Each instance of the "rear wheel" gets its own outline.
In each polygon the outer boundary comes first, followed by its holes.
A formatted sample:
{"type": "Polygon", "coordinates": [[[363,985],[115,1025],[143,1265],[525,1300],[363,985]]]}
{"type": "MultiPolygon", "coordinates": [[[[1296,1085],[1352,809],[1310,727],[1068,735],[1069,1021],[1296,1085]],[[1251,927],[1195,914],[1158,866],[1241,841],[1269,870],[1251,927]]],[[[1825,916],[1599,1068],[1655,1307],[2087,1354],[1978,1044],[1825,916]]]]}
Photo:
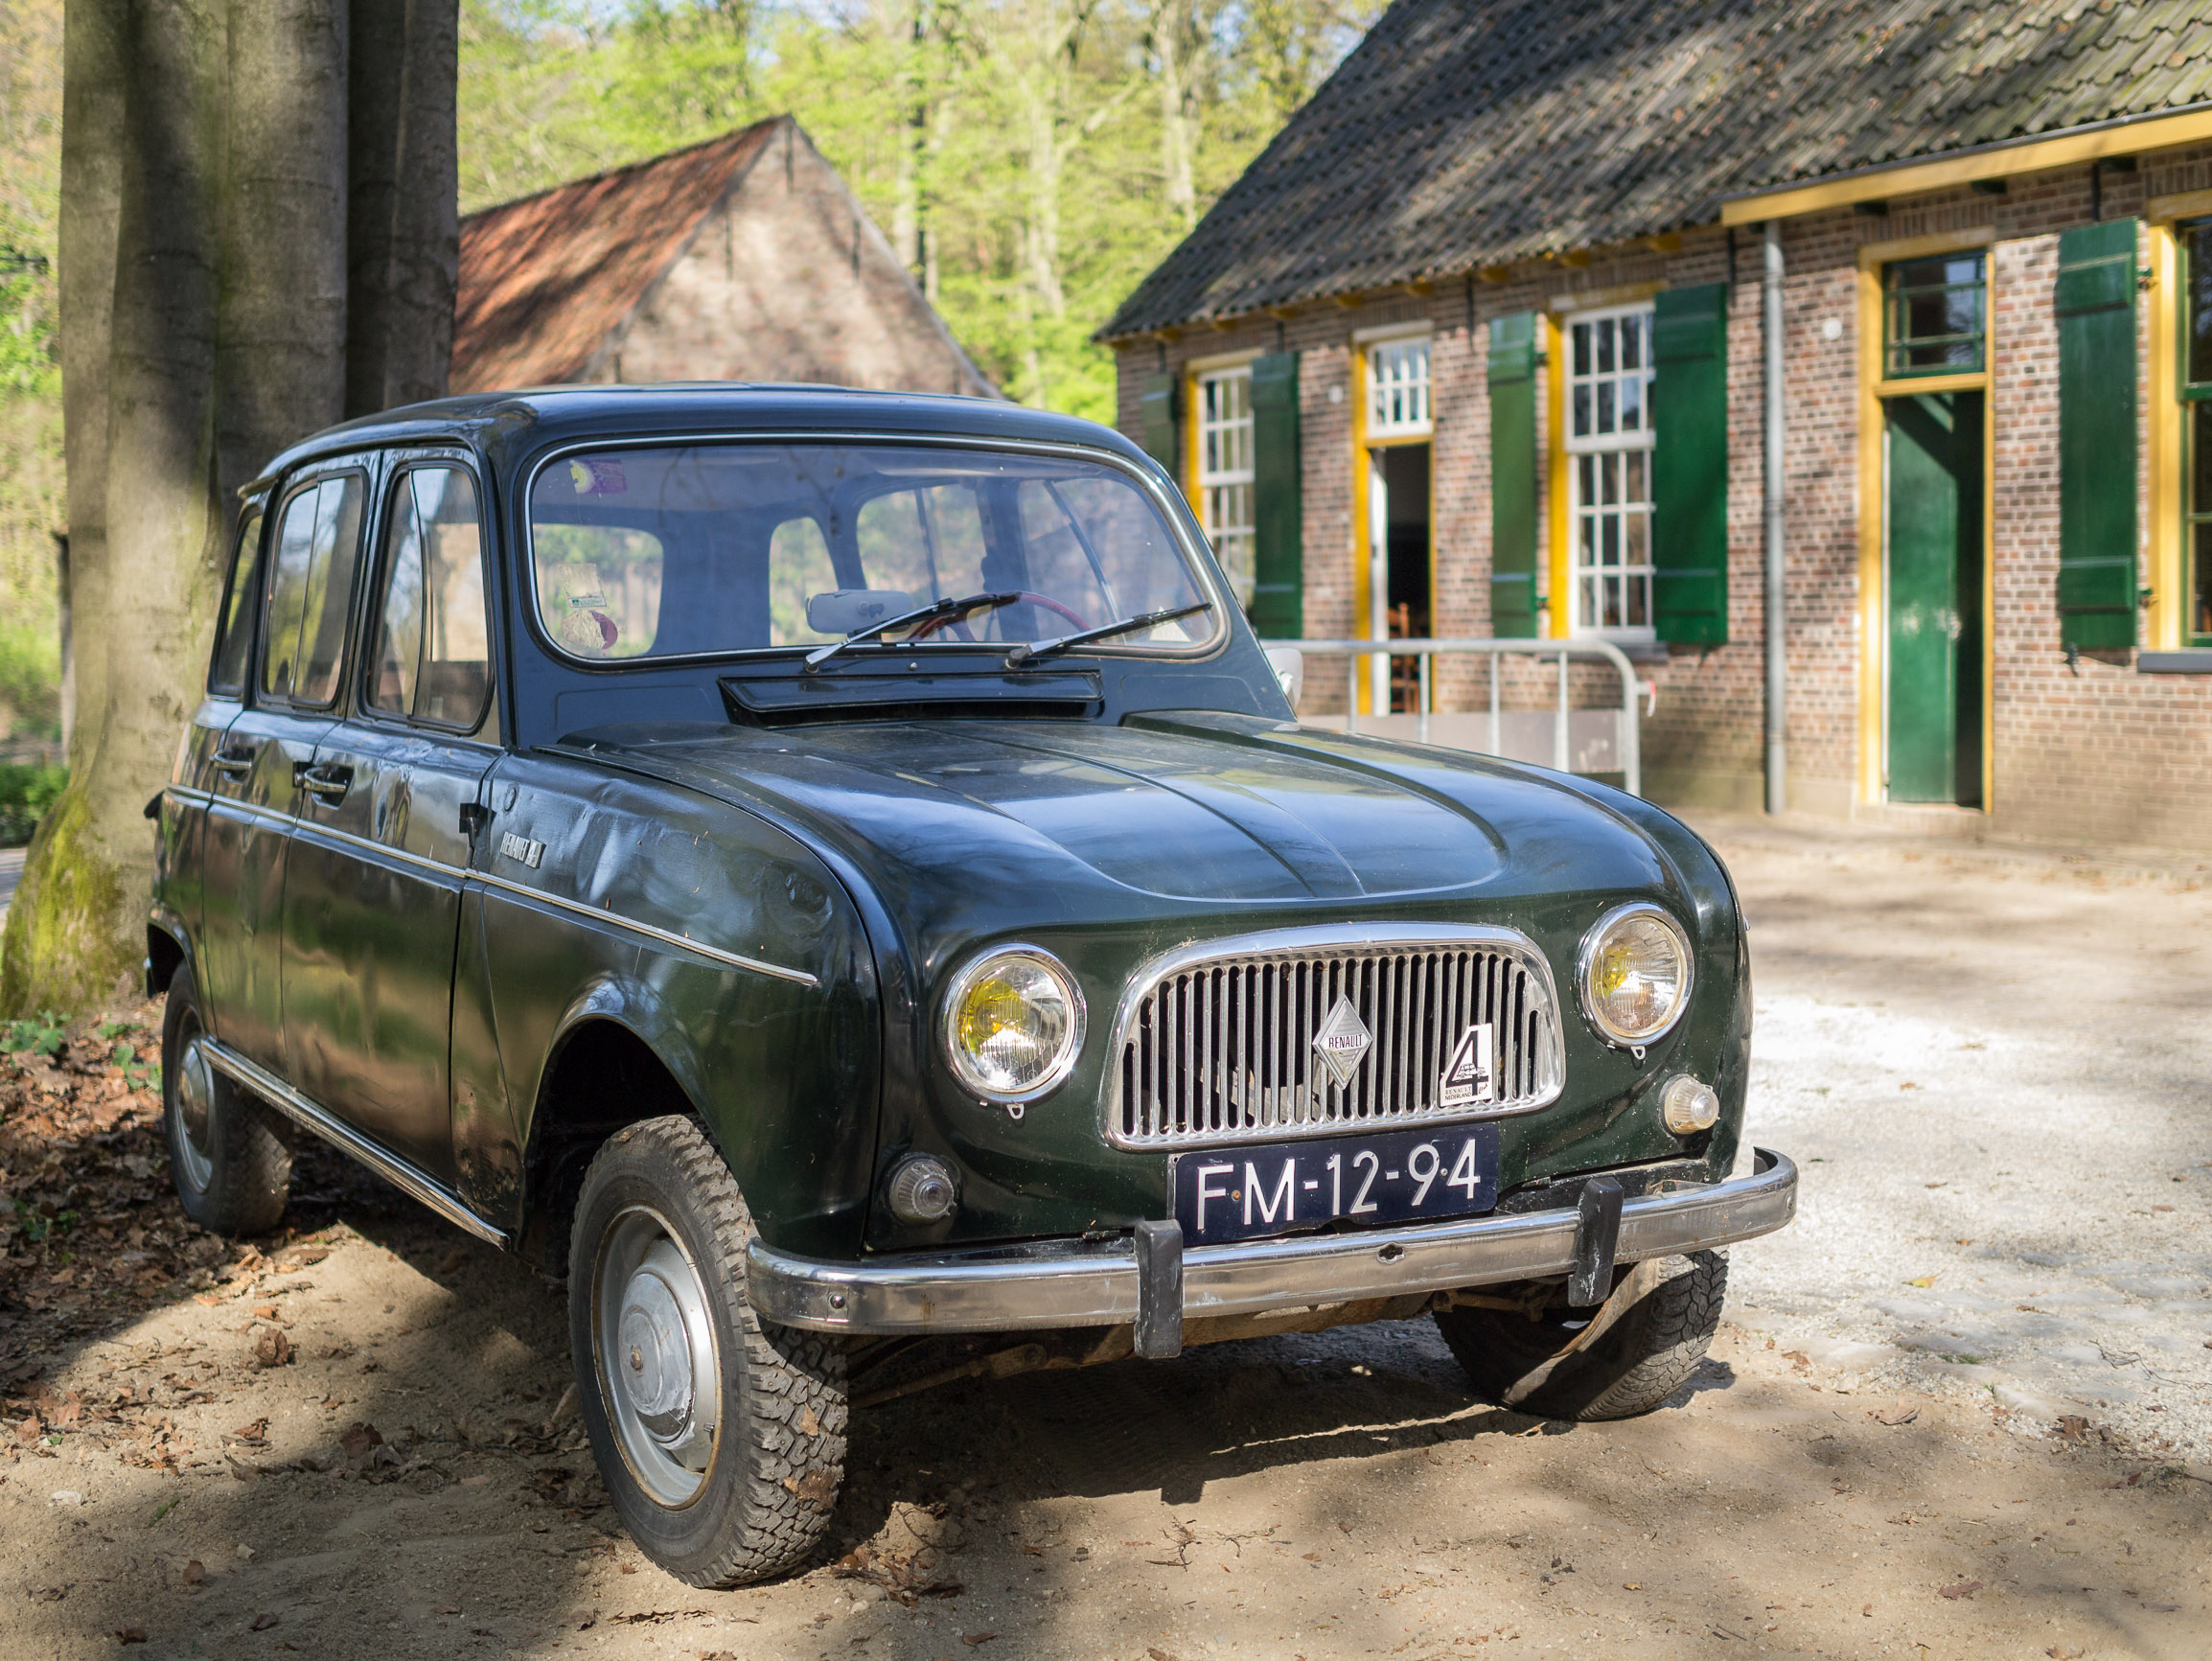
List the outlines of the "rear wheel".
{"type": "Polygon", "coordinates": [[[1547,1306],[1533,1322],[1521,1312],[1466,1306],[1437,1311],[1434,1320],[1478,1394],[1500,1405],[1555,1419],[1598,1420],[1635,1417],[1659,1407],[1689,1379],[1709,1350],[1724,1302],[1727,1267],[1723,1252],[1707,1251],[1638,1264],[1616,1287],[1607,1304],[1599,1310],[1547,1306]],[[1605,1323],[1594,1336],[1584,1336],[1596,1320],[1605,1323]]]}
{"type": "Polygon", "coordinates": [[[609,1140],[586,1174],[571,1234],[569,1286],[572,1348],[586,1426],[611,1497],[638,1546],[667,1572],[697,1587],[728,1587],[786,1572],[805,1560],[827,1527],[841,1480],[846,1413],[843,1350],[832,1337],[761,1322],[746,1300],[746,1249],[756,1231],[725,1161],[691,1119],[670,1116],[631,1126],[609,1140]]]}
{"type": "Polygon", "coordinates": [[[163,1122],[174,1185],[186,1214],[202,1227],[230,1235],[266,1233],[278,1226],[287,1205],[292,1163],[292,1133],[289,1121],[244,1093],[212,1064],[192,970],[180,967],[170,983],[163,1027],[163,1122]]]}

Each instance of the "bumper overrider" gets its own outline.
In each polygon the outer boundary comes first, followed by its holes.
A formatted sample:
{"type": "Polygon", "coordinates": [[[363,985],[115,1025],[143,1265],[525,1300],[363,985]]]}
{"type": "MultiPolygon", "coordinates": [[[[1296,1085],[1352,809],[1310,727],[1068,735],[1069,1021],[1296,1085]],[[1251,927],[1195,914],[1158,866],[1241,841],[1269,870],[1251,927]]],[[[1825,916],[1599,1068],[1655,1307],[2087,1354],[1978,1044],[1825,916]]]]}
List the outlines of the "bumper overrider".
{"type": "MultiPolygon", "coordinates": [[[[1157,1251],[1122,1237],[1094,1242],[1066,1240],[940,1254],[904,1254],[856,1262],[813,1260],[780,1252],[755,1239],[748,1256],[749,1299],[763,1319],[810,1329],[868,1335],[976,1332],[1135,1324],[1164,1280],[1157,1251]]],[[[1584,1208],[1512,1213],[1353,1233],[1297,1236],[1191,1248],[1180,1254],[1181,1312],[1190,1320],[1551,1278],[1588,1268],[1591,1244],[1584,1208]]],[[[1622,1202],[1609,1256],[1619,1264],[1684,1254],[1760,1236],[1786,1226],[1795,1214],[1798,1172],[1789,1158],[1757,1148],[1751,1174],[1712,1185],[1680,1184],[1622,1202]]]]}

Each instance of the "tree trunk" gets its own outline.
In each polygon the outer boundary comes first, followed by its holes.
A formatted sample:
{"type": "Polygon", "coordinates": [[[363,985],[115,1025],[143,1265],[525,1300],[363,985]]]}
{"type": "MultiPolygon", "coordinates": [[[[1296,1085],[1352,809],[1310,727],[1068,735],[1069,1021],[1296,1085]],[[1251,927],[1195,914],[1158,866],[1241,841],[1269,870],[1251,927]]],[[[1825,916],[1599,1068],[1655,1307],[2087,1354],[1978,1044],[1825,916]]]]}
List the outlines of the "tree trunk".
{"type": "Polygon", "coordinates": [[[1159,68],[1158,88],[1161,104],[1162,163],[1166,205],[1187,234],[1196,223],[1196,197],[1192,158],[1195,142],[1189,109],[1196,52],[1191,0],[1158,0],[1152,14],[1151,35],[1159,68]]]}
{"type": "Polygon", "coordinates": [[[446,395],[458,269],[456,107],[459,0],[354,0],[348,107],[351,121],[350,197],[345,219],[348,301],[344,407],[350,417],[446,395]]]}
{"type": "Polygon", "coordinates": [[[220,554],[237,520],[236,488],[258,475],[279,450],[342,418],[348,314],[346,250],[340,229],[347,221],[347,0],[229,0],[227,174],[221,212],[223,252],[219,304],[217,523],[219,536],[209,581],[220,586],[220,554]]]}
{"type": "MultiPolygon", "coordinates": [[[[126,987],[143,946],[151,847],[141,805],[161,781],[200,681],[202,627],[212,609],[205,559],[219,527],[212,498],[219,207],[225,29],[216,0],[155,0],[135,5],[104,4],[69,36],[81,55],[65,63],[65,80],[81,74],[79,109],[121,90],[113,296],[107,366],[104,535],[71,547],[77,606],[99,648],[80,653],[70,787],[41,822],[0,951],[0,999],[14,1007],[84,1008],[126,987]],[[120,53],[121,74],[103,73],[105,42],[120,53]]],[[[80,216],[101,208],[96,197],[80,204],[65,192],[62,210],[80,262],[101,235],[80,216]]],[[[81,264],[68,310],[79,329],[96,304],[80,285],[99,281],[96,265],[81,264]]],[[[81,386],[68,393],[80,414],[72,463],[84,451],[83,423],[97,419],[81,386]]],[[[90,487],[71,470],[72,510],[90,487]]],[[[91,172],[94,156],[80,149],[78,162],[91,172]]]]}

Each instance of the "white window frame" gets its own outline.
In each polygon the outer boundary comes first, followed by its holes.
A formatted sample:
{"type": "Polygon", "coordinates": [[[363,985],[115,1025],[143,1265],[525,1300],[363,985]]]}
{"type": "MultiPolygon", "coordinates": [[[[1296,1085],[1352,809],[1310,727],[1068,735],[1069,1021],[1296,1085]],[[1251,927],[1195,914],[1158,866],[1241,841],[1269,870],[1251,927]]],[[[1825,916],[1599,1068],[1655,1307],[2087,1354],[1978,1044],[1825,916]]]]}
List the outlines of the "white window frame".
{"type": "Polygon", "coordinates": [[[1252,367],[1249,361],[1196,372],[1197,480],[1201,523],[1242,606],[1250,608],[1256,580],[1255,473],[1255,424],[1251,394],[1252,367]]]}
{"type": "Polygon", "coordinates": [[[1431,335],[1425,331],[1368,341],[1364,346],[1367,403],[1365,435],[1369,442],[1429,437],[1433,431],[1433,390],[1431,365],[1431,335]]]}
{"type": "Polygon", "coordinates": [[[1655,441],[1651,413],[1653,302],[1647,301],[1568,312],[1558,317],[1563,451],[1568,477],[1570,633],[1626,642],[1654,641],[1651,455],[1655,441]],[[1619,325],[1623,319],[1638,319],[1637,366],[1625,368],[1619,325]],[[1615,343],[1611,370],[1601,369],[1598,325],[1610,323],[1615,343]],[[1620,582],[1620,621],[1606,621],[1603,583],[1620,582]],[[1578,329],[1592,329],[1589,369],[1578,374],[1578,329]],[[1640,522],[1643,534],[1642,560],[1627,558],[1632,527],[1640,522]],[[1638,426],[1630,429],[1623,424],[1632,382],[1638,426]],[[1641,496],[1631,500],[1626,488],[1641,473],[1641,496]],[[1605,560],[1607,528],[1612,529],[1614,561],[1605,560]],[[1599,558],[1586,564],[1585,552],[1594,548],[1599,558]],[[1614,500],[1605,500],[1607,484],[1614,488],[1614,500]],[[1644,622],[1627,622],[1640,609],[1644,622]],[[1601,429],[1610,410],[1611,430],[1601,429]]]}

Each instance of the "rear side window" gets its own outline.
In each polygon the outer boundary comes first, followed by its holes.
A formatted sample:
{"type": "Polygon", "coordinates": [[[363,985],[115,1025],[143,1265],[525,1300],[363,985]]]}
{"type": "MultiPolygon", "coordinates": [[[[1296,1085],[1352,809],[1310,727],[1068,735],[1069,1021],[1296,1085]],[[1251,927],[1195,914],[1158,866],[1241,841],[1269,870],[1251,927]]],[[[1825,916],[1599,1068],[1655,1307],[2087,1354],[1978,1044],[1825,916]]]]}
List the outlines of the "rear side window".
{"type": "Polygon", "coordinates": [[[265,503],[259,498],[248,504],[241,523],[219,613],[208,684],[211,692],[235,697],[242,693],[251,640],[251,597],[255,565],[264,521],[265,503]]]}
{"type": "Polygon", "coordinates": [[[343,652],[352,587],[358,557],[365,482],[357,473],[322,479],[287,498],[277,529],[269,580],[261,685],[265,694],[305,704],[326,705],[334,699],[343,652]]]}
{"type": "Polygon", "coordinates": [[[376,709],[445,727],[472,730],[483,716],[491,692],[489,631],[476,492],[471,474],[456,467],[415,467],[403,474],[393,488],[381,560],[383,588],[368,703],[376,709]]]}

